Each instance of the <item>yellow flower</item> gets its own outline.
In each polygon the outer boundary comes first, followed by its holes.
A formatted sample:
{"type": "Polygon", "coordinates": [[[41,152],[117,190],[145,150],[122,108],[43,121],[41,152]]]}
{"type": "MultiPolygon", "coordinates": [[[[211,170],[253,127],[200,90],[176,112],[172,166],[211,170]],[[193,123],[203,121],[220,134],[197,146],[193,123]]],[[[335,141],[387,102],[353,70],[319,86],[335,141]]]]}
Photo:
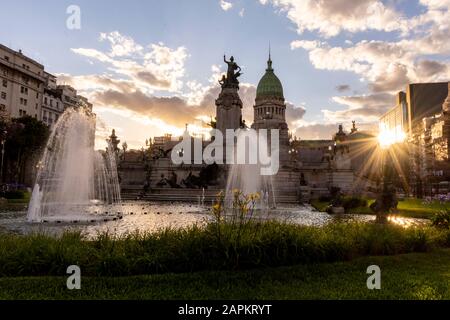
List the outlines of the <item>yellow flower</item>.
{"type": "Polygon", "coordinates": [[[250,201],[255,201],[260,199],[260,197],[259,193],[252,193],[248,195],[247,198],[250,201]]]}

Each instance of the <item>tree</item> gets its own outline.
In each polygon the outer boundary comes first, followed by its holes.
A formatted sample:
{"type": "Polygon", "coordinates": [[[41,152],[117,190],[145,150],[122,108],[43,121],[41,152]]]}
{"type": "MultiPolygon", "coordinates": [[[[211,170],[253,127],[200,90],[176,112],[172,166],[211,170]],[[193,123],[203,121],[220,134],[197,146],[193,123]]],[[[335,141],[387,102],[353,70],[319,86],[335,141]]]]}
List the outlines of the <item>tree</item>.
{"type": "Polygon", "coordinates": [[[24,116],[24,117],[12,119],[12,120],[7,126],[7,133],[5,147],[5,160],[7,164],[8,175],[5,175],[10,182],[23,183],[32,180],[32,177],[26,176],[27,168],[31,168],[35,163],[47,141],[50,131],[48,127],[45,124],[30,116],[24,116]]]}

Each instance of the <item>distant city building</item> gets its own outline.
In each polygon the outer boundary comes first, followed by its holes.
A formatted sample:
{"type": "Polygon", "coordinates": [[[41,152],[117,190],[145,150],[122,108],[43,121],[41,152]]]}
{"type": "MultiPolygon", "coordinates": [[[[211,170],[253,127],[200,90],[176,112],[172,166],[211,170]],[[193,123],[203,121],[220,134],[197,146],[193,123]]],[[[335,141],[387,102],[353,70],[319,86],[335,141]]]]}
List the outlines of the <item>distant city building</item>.
{"type": "Polygon", "coordinates": [[[425,83],[409,84],[405,92],[398,92],[396,106],[380,117],[380,135],[392,142],[408,142],[403,148],[403,152],[397,152],[397,165],[404,175],[410,192],[419,197],[426,195],[431,195],[439,191],[439,183],[450,181],[449,150],[450,130],[450,123],[448,107],[449,82],[439,82],[437,83],[425,83]]]}
{"type": "Polygon", "coordinates": [[[92,110],[92,105],[93,104],[89,103],[88,99],[84,97],[77,94],[77,90],[74,88],[68,85],[58,85],[56,89],[58,93],[59,93],[64,104],[64,109],[72,107],[73,108],[84,107],[90,109],[88,110],[92,110]]]}
{"type": "Polygon", "coordinates": [[[386,113],[380,117],[380,132],[389,134],[392,140],[396,140],[400,141],[405,139],[405,137],[411,135],[419,124],[419,132],[420,130],[421,122],[423,118],[433,116],[441,112],[442,108],[442,103],[448,95],[448,82],[440,82],[438,83],[423,83],[409,84],[406,89],[406,92],[400,92],[397,94],[396,105],[386,113]]]}
{"type": "Polygon", "coordinates": [[[46,84],[44,91],[42,107],[41,121],[49,126],[53,125],[64,111],[64,104],[61,98],[60,93],[56,90],[57,86],[57,77],[49,73],[45,72],[46,84]]]}
{"type": "Polygon", "coordinates": [[[447,85],[447,95],[441,103],[441,107],[432,116],[423,117],[420,122],[417,121],[410,139],[414,146],[411,150],[411,157],[413,165],[413,175],[414,179],[412,182],[416,195],[430,195],[444,191],[438,185],[450,182],[450,82],[447,85]]]}

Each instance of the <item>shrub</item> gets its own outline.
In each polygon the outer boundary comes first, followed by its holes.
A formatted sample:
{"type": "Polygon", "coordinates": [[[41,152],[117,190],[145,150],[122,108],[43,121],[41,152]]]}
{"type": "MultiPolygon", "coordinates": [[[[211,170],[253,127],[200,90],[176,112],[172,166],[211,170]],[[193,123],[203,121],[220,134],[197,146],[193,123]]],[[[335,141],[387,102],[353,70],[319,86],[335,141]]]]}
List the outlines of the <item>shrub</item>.
{"type": "Polygon", "coordinates": [[[344,207],[345,211],[349,211],[348,210],[360,207],[367,207],[368,203],[369,202],[365,199],[357,197],[344,197],[342,202],[344,207]]]}
{"type": "Polygon", "coordinates": [[[332,200],[331,196],[327,196],[323,195],[319,197],[318,200],[318,201],[323,202],[330,202],[332,200]]]}
{"type": "Polygon", "coordinates": [[[194,226],[182,230],[168,229],[154,233],[134,234],[118,237],[105,233],[92,240],[87,239],[78,233],[66,233],[59,237],[41,234],[34,234],[25,236],[11,235],[0,235],[0,276],[57,275],[64,275],[68,265],[75,264],[81,267],[84,275],[119,276],[173,272],[188,272],[206,270],[232,270],[325,262],[342,261],[365,255],[387,255],[429,250],[449,244],[450,234],[448,230],[426,227],[406,229],[395,225],[382,225],[371,223],[334,223],[323,227],[303,226],[272,221],[249,221],[238,233],[239,225],[230,221],[223,221],[218,224],[209,224],[204,227],[194,226]]]}
{"type": "Polygon", "coordinates": [[[450,210],[443,210],[445,211],[440,211],[433,215],[431,219],[432,223],[432,225],[440,228],[449,229],[450,227],[450,210]]]}
{"type": "Polygon", "coordinates": [[[13,191],[7,191],[3,193],[2,194],[3,197],[7,199],[26,199],[28,195],[28,192],[26,191],[17,190],[13,191]]]}

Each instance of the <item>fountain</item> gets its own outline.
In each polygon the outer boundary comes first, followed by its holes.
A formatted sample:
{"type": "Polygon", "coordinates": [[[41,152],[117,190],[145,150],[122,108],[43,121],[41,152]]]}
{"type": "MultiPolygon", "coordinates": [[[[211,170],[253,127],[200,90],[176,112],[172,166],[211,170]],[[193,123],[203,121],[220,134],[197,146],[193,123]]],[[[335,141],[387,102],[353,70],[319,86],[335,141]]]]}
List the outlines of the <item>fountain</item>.
{"type": "Polygon", "coordinates": [[[28,222],[43,222],[92,221],[103,220],[112,213],[121,215],[120,196],[120,191],[116,167],[116,159],[113,149],[110,145],[106,151],[96,151],[94,147],[96,118],[93,113],[82,108],[74,109],[70,108],[63,113],[55,125],[49,138],[43,155],[38,165],[38,172],[28,211],[28,222]]]}
{"type": "MultiPolygon", "coordinates": [[[[272,176],[265,175],[261,175],[261,169],[262,165],[258,159],[255,164],[232,164],[229,169],[225,197],[225,205],[230,208],[232,206],[234,190],[238,190],[246,195],[259,193],[259,200],[256,204],[256,209],[260,209],[263,210],[276,208],[276,204],[275,193],[272,180],[272,176]]],[[[241,130],[236,139],[245,139],[245,130],[241,130]]],[[[246,148],[246,159],[249,159],[249,153],[252,148],[246,148]]],[[[265,139],[263,143],[268,144],[265,139]]],[[[236,150],[233,150],[234,154],[236,155],[236,150]]],[[[259,139],[264,137],[260,136],[259,139]]],[[[238,143],[235,145],[239,145],[239,141],[238,143]]]]}

